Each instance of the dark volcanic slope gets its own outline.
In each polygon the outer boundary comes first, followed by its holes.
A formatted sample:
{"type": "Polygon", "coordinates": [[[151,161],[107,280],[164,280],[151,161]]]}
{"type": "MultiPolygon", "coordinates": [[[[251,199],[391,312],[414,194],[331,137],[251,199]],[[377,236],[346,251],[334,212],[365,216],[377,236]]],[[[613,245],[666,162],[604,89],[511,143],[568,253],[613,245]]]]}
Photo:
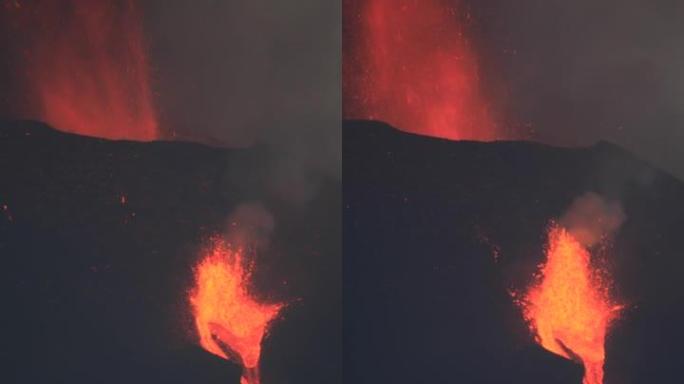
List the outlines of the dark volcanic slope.
{"type": "Polygon", "coordinates": [[[236,365],[214,357],[197,347],[186,295],[192,281],[191,269],[207,236],[226,231],[228,217],[238,203],[260,199],[271,211],[277,222],[269,250],[259,255],[255,287],[263,296],[291,302],[265,342],[262,359],[263,383],[341,383],[340,200],[339,182],[327,182],[317,196],[304,206],[293,207],[264,192],[265,174],[258,165],[265,154],[261,149],[224,150],[184,143],[155,143],[115,142],[59,133],[37,122],[0,122],[0,254],[2,258],[3,347],[0,357],[0,383],[238,383],[240,371],[236,365]]]}
{"type": "Polygon", "coordinates": [[[574,198],[590,190],[621,201],[628,217],[607,252],[621,300],[629,306],[607,342],[606,383],[673,383],[682,381],[680,356],[684,333],[683,267],[684,184],[644,163],[617,147],[603,142],[588,148],[568,149],[523,142],[453,142],[403,133],[381,123],[350,121],[344,125],[343,212],[344,250],[344,359],[346,383],[581,383],[581,367],[545,352],[532,343],[518,310],[511,302],[507,289],[525,287],[542,255],[547,224],[566,210],[574,198]],[[492,247],[498,247],[498,262],[493,257],[492,247]]]}

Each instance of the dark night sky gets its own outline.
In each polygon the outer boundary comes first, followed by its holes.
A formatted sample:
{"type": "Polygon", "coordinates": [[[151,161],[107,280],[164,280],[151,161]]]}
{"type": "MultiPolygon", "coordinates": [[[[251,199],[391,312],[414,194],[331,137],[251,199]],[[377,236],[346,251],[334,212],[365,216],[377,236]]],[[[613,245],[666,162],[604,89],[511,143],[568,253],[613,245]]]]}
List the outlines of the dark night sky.
{"type": "Polygon", "coordinates": [[[684,144],[684,29],[684,2],[668,0],[616,0],[600,1],[526,0],[516,1],[500,0],[478,1],[469,0],[468,4],[476,18],[474,37],[481,55],[483,74],[496,107],[509,121],[519,124],[529,123],[535,132],[534,139],[557,145],[585,145],[604,139],[620,144],[647,160],[684,179],[684,160],[681,149],[684,144]]]}

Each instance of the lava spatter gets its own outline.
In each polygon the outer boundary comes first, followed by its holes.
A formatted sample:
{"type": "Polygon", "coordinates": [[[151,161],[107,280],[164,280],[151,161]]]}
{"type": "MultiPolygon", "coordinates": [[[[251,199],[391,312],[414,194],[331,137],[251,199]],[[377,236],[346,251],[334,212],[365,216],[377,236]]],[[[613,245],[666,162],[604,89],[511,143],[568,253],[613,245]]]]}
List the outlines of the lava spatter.
{"type": "Polygon", "coordinates": [[[592,265],[590,253],[564,228],[552,224],[549,230],[545,262],[540,266],[538,280],[529,288],[521,302],[524,316],[536,336],[536,341],[546,349],[558,355],[581,362],[585,370],[583,384],[603,384],[605,350],[604,346],[606,335],[612,322],[617,317],[620,307],[609,297],[609,284],[592,265]]]}
{"type": "Polygon", "coordinates": [[[461,1],[425,0],[344,0],[343,90],[343,114],[346,119],[367,119],[384,121],[403,130],[424,135],[454,139],[492,140],[501,138],[481,88],[480,73],[476,54],[468,38],[466,25],[471,18],[461,1]]]}
{"type": "Polygon", "coordinates": [[[20,109],[26,110],[18,117],[41,120],[62,131],[95,137],[149,141],[160,138],[157,112],[154,105],[149,62],[142,24],[142,14],[134,0],[101,1],[77,0],[24,2],[21,6],[6,8],[6,13],[0,20],[17,39],[16,52],[12,52],[18,77],[23,78],[23,90],[28,104],[20,109]]]}
{"type": "Polygon", "coordinates": [[[284,304],[262,304],[250,294],[248,288],[251,269],[245,262],[243,249],[233,248],[222,239],[214,238],[204,256],[195,269],[195,285],[190,294],[190,300],[192,307],[200,344],[205,350],[223,358],[239,362],[243,367],[242,384],[259,384],[258,366],[261,352],[261,343],[269,325],[282,308],[284,304]]]}

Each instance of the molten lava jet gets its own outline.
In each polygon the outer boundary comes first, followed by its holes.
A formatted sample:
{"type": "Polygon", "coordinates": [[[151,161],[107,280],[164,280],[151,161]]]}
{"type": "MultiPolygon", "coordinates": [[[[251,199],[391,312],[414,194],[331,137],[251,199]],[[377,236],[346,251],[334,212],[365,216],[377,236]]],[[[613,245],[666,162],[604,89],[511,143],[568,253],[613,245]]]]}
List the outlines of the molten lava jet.
{"type": "Polygon", "coordinates": [[[261,343],[269,324],[275,317],[283,306],[282,304],[263,304],[256,301],[248,292],[250,269],[243,259],[243,249],[233,248],[223,240],[214,237],[210,247],[195,269],[195,286],[189,296],[201,345],[205,350],[225,359],[233,359],[243,365],[243,376],[241,380],[242,384],[259,384],[258,366],[261,350],[261,343]]]}
{"type": "Polygon", "coordinates": [[[13,55],[18,74],[27,83],[23,85],[27,105],[17,108],[25,111],[21,117],[41,120],[63,131],[91,136],[115,139],[152,140],[159,138],[157,116],[153,104],[148,60],[143,35],[140,13],[132,0],[106,1],[72,0],[60,1],[46,0],[29,2],[13,2],[14,6],[6,6],[5,26],[16,39],[13,55]]]}
{"type": "Polygon", "coordinates": [[[601,384],[603,380],[603,368],[605,355],[604,342],[609,326],[617,316],[620,306],[615,304],[608,294],[609,283],[592,266],[590,254],[566,229],[552,224],[549,230],[545,263],[540,266],[538,281],[531,286],[521,301],[524,315],[535,335],[537,342],[546,349],[565,358],[576,360],[584,365],[585,372],[583,384],[601,384]]]}
{"type": "Polygon", "coordinates": [[[344,0],[343,93],[344,118],[381,120],[409,132],[453,139],[491,140],[499,138],[487,104],[481,92],[478,65],[474,52],[464,34],[470,15],[462,10],[458,1],[430,0],[344,0]]]}

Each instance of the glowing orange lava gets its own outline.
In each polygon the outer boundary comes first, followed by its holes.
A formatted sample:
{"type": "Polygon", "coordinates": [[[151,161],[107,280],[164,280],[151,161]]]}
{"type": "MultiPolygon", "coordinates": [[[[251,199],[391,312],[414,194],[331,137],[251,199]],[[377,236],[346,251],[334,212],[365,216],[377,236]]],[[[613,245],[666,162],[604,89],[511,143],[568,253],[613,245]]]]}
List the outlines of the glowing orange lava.
{"type": "Polygon", "coordinates": [[[464,25],[471,16],[461,10],[460,1],[428,0],[344,0],[343,91],[344,118],[381,120],[407,131],[426,135],[455,139],[491,140],[499,138],[487,105],[481,92],[478,65],[474,52],[465,36],[464,25]]]}
{"type": "Polygon", "coordinates": [[[546,349],[563,357],[581,362],[585,369],[583,384],[601,384],[603,380],[603,368],[605,356],[604,343],[609,326],[618,314],[619,306],[613,303],[608,294],[607,282],[601,279],[592,268],[590,254],[566,229],[553,225],[549,230],[547,256],[546,262],[540,268],[539,281],[529,289],[523,300],[523,309],[524,315],[536,335],[536,341],[546,349]]]}
{"type": "Polygon", "coordinates": [[[232,249],[224,240],[214,238],[204,257],[195,268],[195,286],[190,295],[190,299],[201,346],[206,350],[225,359],[234,359],[244,366],[242,384],[259,384],[258,366],[261,350],[261,343],[269,324],[282,308],[283,304],[263,304],[256,301],[248,292],[250,270],[246,268],[242,249],[232,249]]]}
{"type": "Polygon", "coordinates": [[[73,0],[60,1],[47,0],[39,2],[20,3],[8,8],[8,22],[20,43],[14,58],[26,82],[24,86],[28,105],[21,117],[41,120],[63,131],[112,139],[155,140],[159,137],[157,117],[152,98],[148,60],[144,40],[140,13],[132,0],[105,1],[73,0]]]}

